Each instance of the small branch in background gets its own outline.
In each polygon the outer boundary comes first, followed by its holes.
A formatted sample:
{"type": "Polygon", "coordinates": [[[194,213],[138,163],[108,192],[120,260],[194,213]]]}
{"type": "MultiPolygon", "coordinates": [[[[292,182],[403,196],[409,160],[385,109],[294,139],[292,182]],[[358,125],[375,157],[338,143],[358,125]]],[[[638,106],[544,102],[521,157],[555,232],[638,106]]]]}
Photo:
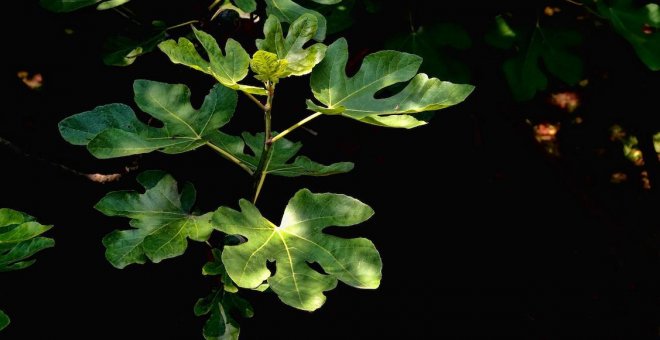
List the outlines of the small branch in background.
{"type": "Polygon", "coordinates": [[[90,181],[103,184],[120,180],[122,176],[130,172],[138,169],[139,167],[136,160],[130,165],[125,167],[119,172],[110,174],[92,173],[85,173],[69,167],[65,165],[32,155],[24,151],[10,141],[0,137],[0,144],[20,156],[38,161],[59,169],[67,173],[86,178],[90,181]]]}

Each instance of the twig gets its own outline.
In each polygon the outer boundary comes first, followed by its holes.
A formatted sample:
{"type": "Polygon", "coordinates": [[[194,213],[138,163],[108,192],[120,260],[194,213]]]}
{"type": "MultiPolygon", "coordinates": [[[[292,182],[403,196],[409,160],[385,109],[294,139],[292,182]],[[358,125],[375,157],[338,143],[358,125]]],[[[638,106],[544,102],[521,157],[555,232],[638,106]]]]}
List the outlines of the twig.
{"type": "Polygon", "coordinates": [[[58,163],[39,157],[35,156],[24,151],[10,141],[0,137],[0,144],[16,154],[26,158],[33,159],[57,168],[63,171],[74,175],[83,177],[93,182],[104,184],[107,183],[117,181],[124,175],[139,168],[135,161],[133,165],[127,166],[120,172],[110,174],[92,173],[85,173],[69,167],[65,165],[58,163]]]}

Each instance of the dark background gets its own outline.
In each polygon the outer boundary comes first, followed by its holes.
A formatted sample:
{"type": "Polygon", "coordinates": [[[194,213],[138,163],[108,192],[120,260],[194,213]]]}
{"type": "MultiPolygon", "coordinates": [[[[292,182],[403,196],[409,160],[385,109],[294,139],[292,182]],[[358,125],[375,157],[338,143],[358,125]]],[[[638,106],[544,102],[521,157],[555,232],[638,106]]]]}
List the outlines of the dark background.
{"type": "MultiPolygon", "coordinates": [[[[625,124],[632,131],[658,130],[659,76],[644,67],[626,41],[607,29],[592,36],[581,47],[589,75],[608,73],[583,90],[585,124],[561,130],[561,158],[547,156],[534,140],[526,119],[536,119],[551,111],[544,100],[514,103],[499,68],[503,59],[483,42],[482,34],[496,13],[513,12],[533,22],[545,2],[530,2],[523,8],[515,1],[451,3],[438,12],[421,2],[385,6],[377,15],[359,11],[360,19],[342,35],[347,37],[352,55],[381,49],[388,36],[409,29],[409,12],[418,24],[447,20],[461,23],[471,33],[475,46],[463,57],[471,69],[476,91],[462,104],[438,113],[430,125],[409,131],[381,129],[334,117],[322,117],[309,125],[319,136],[300,130],[290,136],[305,143],[302,153],[320,162],[355,161],[356,169],[348,174],[324,178],[268,178],[259,204],[263,214],[277,223],[289,198],[299,189],[350,194],[374,207],[376,216],[347,234],[372,238],[384,260],[382,286],[376,291],[362,291],[341,284],[328,294],[326,305],[315,313],[302,312],[281,304],[273,294],[244,293],[255,307],[255,318],[241,321],[243,339],[281,338],[292,339],[416,339],[485,336],[525,337],[539,339],[572,337],[653,338],[660,332],[658,258],[657,188],[643,190],[635,183],[609,184],[609,175],[621,164],[615,153],[597,156],[594,150],[608,147],[607,127],[613,123],[625,124]]],[[[47,161],[66,165],[83,172],[116,172],[136,158],[98,161],[81,148],[69,145],[60,138],[55,124],[65,117],[113,101],[132,105],[132,80],[140,78],[189,84],[198,104],[212,85],[212,78],[171,63],[160,51],[148,54],[126,69],[103,66],[100,56],[102,39],[128,25],[120,15],[88,9],[65,15],[49,14],[33,1],[15,1],[4,4],[3,66],[4,109],[0,115],[0,137],[10,140],[32,158],[0,146],[0,206],[24,211],[55,227],[47,234],[56,239],[56,247],[37,254],[38,262],[28,270],[1,274],[0,306],[13,320],[0,338],[15,339],[87,338],[130,339],[200,339],[203,319],[193,316],[192,307],[197,298],[206,295],[215,282],[199,275],[208,255],[206,245],[192,242],[185,255],[159,264],[133,265],[118,271],[105,260],[101,238],[111,230],[128,227],[126,219],[106,217],[91,207],[109,190],[139,189],[132,172],[117,182],[101,185],[63,171],[47,161]],[[30,91],[15,75],[20,70],[43,73],[44,88],[30,91]]],[[[239,169],[207,149],[180,155],[149,154],[138,158],[139,170],[162,169],[196,185],[200,211],[210,211],[221,205],[233,206],[250,191],[250,179],[239,169]]],[[[274,113],[274,129],[282,129],[305,116],[303,99],[310,97],[306,78],[283,81],[279,86],[274,113]]],[[[131,7],[147,21],[158,18],[173,24],[199,17],[208,1],[172,2],[134,0],[131,7]]],[[[261,130],[261,112],[242,96],[229,132],[261,130]]],[[[253,52],[252,40],[260,35],[260,28],[241,27],[232,35],[253,52]]]]}

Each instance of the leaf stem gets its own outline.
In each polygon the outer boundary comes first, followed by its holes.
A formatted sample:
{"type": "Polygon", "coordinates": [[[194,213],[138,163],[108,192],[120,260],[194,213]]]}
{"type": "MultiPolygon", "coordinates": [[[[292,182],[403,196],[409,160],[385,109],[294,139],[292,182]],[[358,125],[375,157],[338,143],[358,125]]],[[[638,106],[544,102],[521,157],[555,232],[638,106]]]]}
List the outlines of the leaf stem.
{"type": "Polygon", "coordinates": [[[243,95],[244,94],[256,104],[257,104],[263,112],[267,111],[267,107],[258,99],[255,96],[248,92],[242,91],[243,95]]]}
{"type": "Polygon", "coordinates": [[[271,113],[275,87],[271,81],[266,82],[266,87],[268,92],[267,97],[267,102],[264,108],[264,119],[265,131],[263,148],[258,166],[254,173],[254,195],[252,201],[255,205],[262,188],[267,174],[267,169],[272,157],[272,142],[271,138],[272,134],[271,125],[271,113]]]}
{"type": "Polygon", "coordinates": [[[206,145],[210,147],[216,151],[225,158],[231,161],[236,164],[251,175],[255,173],[241,161],[235,157],[225,150],[209,142],[206,142],[206,145]]]}
{"type": "Polygon", "coordinates": [[[305,124],[310,121],[322,115],[322,113],[320,112],[315,112],[315,113],[301,120],[272,138],[270,139],[271,143],[271,144],[282,138],[286,135],[305,124]]]}
{"type": "Polygon", "coordinates": [[[165,28],[165,32],[166,31],[174,29],[185,26],[190,24],[194,24],[199,22],[199,20],[191,20],[165,28]]]}

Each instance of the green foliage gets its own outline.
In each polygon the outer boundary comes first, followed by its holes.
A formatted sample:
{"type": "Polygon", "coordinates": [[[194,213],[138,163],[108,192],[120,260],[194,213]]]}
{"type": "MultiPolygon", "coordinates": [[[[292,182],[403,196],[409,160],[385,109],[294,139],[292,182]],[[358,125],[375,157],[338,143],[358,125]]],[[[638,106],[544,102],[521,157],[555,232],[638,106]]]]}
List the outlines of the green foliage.
{"type": "MultiPolygon", "coordinates": [[[[37,222],[34,217],[18,211],[6,208],[0,208],[0,272],[5,272],[18,270],[26,268],[35,263],[35,259],[29,258],[40,251],[54,246],[55,242],[51,238],[40,236],[53,227],[50,225],[43,225],[37,222]]],[[[10,322],[9,316],[0,309],[0,331],[8,326],[10,322]]]]}
{"type": "Polygon", "coordinates": [[[423,58],[424,61],[421,66],[421,70],[444,79],[457,82],[467,82],[470,78],[470,71],[467,65],[452,54],[456,51],[464,51],[472,46],[472,41],[466,30],[462,27],[456,24],[450,23],[438,23],[427,27],[420,27],[416,30],[409,33],[396,35],[387,42],[386,46],[390,48],[416,54],[423,58]]]}
{"type": "Polygon", "coordinates": [[[151,152],[157,150],[167,153],[180,153],[192,150],[207,143],[213,134],[216,140],[230,139],[216,130],[225,125],[231,118],[235,109],[237,97],[234,91],[219,85],[213,87],[199,110],[194,109],[190,102],[190,91],[187,86],[180,84],[169,84],[146,80],[135,80],[134,85],[135,100],[140,109],[163,122],[163,128],[155,128],[139,121],[130,107],[122,104],[111,104],[98,107],[93,110],[72,116],[60,122],[59,127],[63,138],[74,145],[86,145],[91,154],[99,158],[112,158],[151,152]]]}
{"type": "MultiPolygon", "coordinates": [[[[154,263],[183,254],[187,247],[188,239],[209,244],[214,258],[201,269],[204,276],[217,276],[218,284],[211,294],[197,301],[194,309],[195,315],[208,317],[203,329],[205,339],[238,339],[240,329],[236,317],[252,317],[252,307],[238,295],[241,288],[275,292],[284,303],[309,312],[320,308],[326,299],[324,292],[335,288],[339,280],[356,288],[375,289],[380,285],[382,260],[372,241],[362,238],[345,239],[323,233],[330,226],[346,227],[364,222],[373,215],[373,209],[358,200],[341,194],[314,194],[306,189],[299,190],[286,207],[279,227],[262,216],[255,204],[268,174],[289,177],[304,176],[324,176],[348,172],[353,169],[353,163],[345,162],[323,165],[297,153],[303,145],[283,137],[321,114],[343,115],[362,122],[383,126],[409,128],[425,124],[410,114],[445,108],[463,101],[474,87],[468,85],[457,85],[417,73],[422,57],[402,52],[384,51],[367,56],[357,74],[349,79],[345,71],[348,56],[347,43],[343,38],[328,46],[310,41],[321,41],[327,31],[324,17],[289,0],[266,0],[268,17],[264,24],[264,38],[256,40],[257,50],[251,58],[241,44],[229,37],[223,50],[211,35],[193,27],[193,33],[203,52],[191,41],[184,37],[165,41],[158,45],[173,63],[184,65],[212,76],[217,82],[198,109],[192,106],[189,87],[182,85],[137,79],[134,83],[135,102],[141,110],[163,124],[161,128],[142,122],[131,108],[123,104],[109,104],[65,118],[59,125],[62,137],[72,144],[85,146],[97,158],[114,158],[158,151],[168,154],[187,152],[206,145],[250,174],[254,182],[253,201],[240,200],[241,212],[222,206],[216,212],[199,215],[191,213],[195,200],[195,188],[187,183],[180,189],[173,177],[161,171],[147,171],[137,177],[145,192],[123,191],[108,193],[95,207],[104,214],[129,218],[131,229],[113,231],[103,239],[108,261],[117,268],[150,261],[154,263]],[[317,112],[277,134],[272,128],[275,85],[290,76],[303,76],[311,73],[311,90],[324,107],[308,101],[308,107],[317,112]],[[255,134],[244,131],[239,138],[219,131],[233,117],[237,103],[237,92],[243,93],[263,111],[264,131],[255,134]],[[401,91],[387,98],[376,98],[381,91],[402,82],[410,82],[401,91]],[[243,84],[250,70],[261,86],[243,84]],[[274,275],[267,269],[266,261],[275,261],[277,270],[274,275]],[[220,232],[225,240],[214,244],[213,231],[220,232]],[[321,273],[310,266],[314,261],[324,269],[321,273]],[[265,102],[253,95],[266,95],[265,102]],[[285,35],[282,22],[289,24],[285,35]]],[[[147,43],[129,42],[111,58],[114,64],[126,64],[161,39],[160,35],[147,43]]],[[[235,2],[241,11],[254,11],[255,2],[250,0],[235,2]]],[[[466,41],[441,41],[448,46],[463,47],[466,41]]],[[[337,5],[338,0],[317,0],[321,5],[337,5]]],[[[228,1],[219,8],[233,6],[228,1]]]]}
{"type": "Polygon", "coordinates": [[[222,260],[230,277],[241,288],[257,288],[266,280],[272,289],[285,304],[304,310],[312,311],[321,307],[325,300],[323,292],[335,288],[338,280],[358,288],[373,289],[379,286],[381,275],[381,261],[378,253],[371,241],[362,238],[344,239],[324,234],[323,230],[330,226],[351,226],[362,222],[373,216],[373,210],[365,204],[351,197],[335,194],[314,194],[303,188],[289,201],[279,226],[264,218],[253,204],[245,200],[240,201],[241,212],[222,206],[214,215],[213,220],[220,230],[227,234],[238,234],[246,237],[248,241],[240,245],[226,247],[222,255],[222,260]],[[276,264],[276,274],[272,276],[265,263],[272,258],[276,264]],[[318,263],[327,274],[318,273],[307,264],[313,262],[318,263]]]}
{"type": "Polygon", "coordinates": [[[265,0],[267,6],[266,11],[269,17],[276,17],[279,21],[291,24],[298,18],[299,18],[305,14],[310,14],[317,18],[318,28],[314,36],[314,40],[318,41],[322,41],[325,39],[327,22],[325,17],[316,11],[303,7],[291,0],[265,0]]]}
{"type": "Polygon", "coordinates": [[[119,269],[131,264],[143,264],[148,259],[155,263],[183,254],[187,247],[187,238],[196,241],[206,241],[209,237],[213,228],[210,222],[212,213],[197,216],[189,213],[195,202],[196,192],[192,184],[186,183],[179,192],[177,182],[169,175],[161,171],[146,171],[137,177],[138,182],[146,189],[144,195],[131,191],[112,192],[108,194],[96,204],[95,208],[108,216],[120,216],[130,218],[130,226],[134,228],[129,230],[116,230],[109,234],[103,239],[103,243],[106,248],[106,257],[111,264],[119,269]]]}
{"type": "Polygon", "coordinates": [[[219,83],[229,88],[257,94],[265,94],[264,90],[256,87],[238,84],[242,80],[247,76],[250,59],[248,54],[239,43],[232,39],[228,40],[225,46],[225,53],[223,53],[215,39],[210,35],[193,27],[195,36],[206,52],[210,61],[205,60],[196,50],[194,44],[189,40],[185,38],[179,38],[178,42],[172,40],[168,40],[159,44],[159,48],[168,56],[173,63],[184,65],[213,76],[219,83]]]}
{"type": "MultiPolygon", "coordinates": [[[[273,145],[273,149],[271,159],[265,173],[286,177],[309,176],[324,176],[348,172],[353,169],[354,164],[350,162],[341,162],[328,165],[323,165],[313,161],[305,156],[297,156],[292,163],[288,163],[298,152],[303,144],[299,142],[292,142],[283,138],[273,145]]],[[[255,135],[245,132],[242,135],[244,141],[253,154],[249,154],[241,152],[232,155],[239,159],[251,169],[256,171],[263,152],[264,137],[264,133],[259,133],[255,135]]]]}
{"type": "Polygon", "coordinates": [[[237,321],[231,315],[231,313],[236,313],[242,317],[249,318],[254,315],[252,307],[248,302],[237,295],[220,289],[215,289],[208,296],[199,299],[194,306],[194,312],[196,316],[201,316],[208,315],[208,318],[203,328],[203,335],[206,340],[237,340],[240,332],[240,327],[237,321]]]}
{"type": "Polygon", "coordinates": [[[634,7],[632,0],[613,0],[610,5],[603,1],[596,2],[599,13],[610,21],[616,32],[630,42],[639,57],[652,71],[656,71],[660,70],[660,35],[656,33],[654,35],[652,29],[660,29],[660,5],[657,3],[648,3],[644,7],[638,8],[634,7]]]}
{"type": "Polygon", "coordinates": [[[286,60],[286,69],[287,75],[301,76],[310,73],[314,67],[323,59],[326,51],[326,46],[320,43],[314,44],[307,48],[302,47],[312,39],[318,30],[318,21],[316,17],[310,14],[305,14],[293,22],[288,30],[286,38],[284,38],[281,24],[277,18],[273,16],[268,18],[264,26],[264,31],[265,39],[260,39],[256,40],[257,47],[261,50],[270,52],[275,54],[277,59],[286,60]]]}
{"type": "Polygon", "coordinates": [[[253,55],[253,56],[250,62],[250,68],[255,74],[255,78],[265,83],[269,82],[276,84],[280,78],[285,78],[291,74],[288,70],[288,61],[285,59],[279,59],[276,54],[260,50],[253,55]]]}
{"type": "Polygon", "coordinates": [[[1,310],[0,311],[0,332],[10,324],[10,319],[8,315],[1,310]]]}
{"type": "Polygon", "coordinates": [[[53,239],[39,236],[53,227],[50,225],[43,225],[37,222],[33,217],[21,212],[5,208],[0,209],[0,272],[4,272],[18,270],[26,268],[32,265],[36,260],[28,258],[40,251],[47,248],[53,247],[55,243],[53,239]]]}
{"type": "Polygon", "coordinates": [[[105,10],[120,6],[130,1],[131,0],[40,0],[40,5],[48,10],[55,12],[69,12],[73,11],[98,4],[97,7],[98,10],[105,10]]]}
{"type": "Polygon", "coordinates": [[[578,31],[570,30],[549,28],[542,28],[538,25],[530,32],[512,29],[500,15],[496,20],[494,29],[486,35],[486,41],[495,47],[508,49],[515,45],[519,49],[517,55],[506,60],[503,65],[503,70],[510,88],[516,100],[524,101],[532,99],[538,91],[546,90],[548,79],[540,64],[542,60],[546,71],[560,80],[570,85],[575,85],[583,78],[583,64],[580,58],[572,53],[570,49],[580,44],[582,39],[578,31]]]}
{"type": "Polygon", "coordinates": [[[352,77],[348,77],[345,70],[348,57],[348,48],[346,40],[342,38],[336,41],[328,47],[325,58],[313,71],[311,77],[311,87],[315,98],[326,106],[320,106],[308,99],[307,104],[309,109],[331,115],[339,114],[362,122],[386,127],[411,128],[427,124],[409,114],[426,111],[437,110],[460,103],[472,92],[474,86],[451,83],[434,78],[430,78],[425,74],[416,74],[423,59],[416,55],[394,51],[381,51],[366,56],[359,71],[352,77]],[[388,86],[412,80],[402,91],[388,98],[375,99],[375,94],[388,86]]]}
{"type": "Polygon", "coordinates": [[[257,7],[256,1],[254,0],[233,0],[233,1],[236,5],[240,9],[245,12],[250,13],[255,11],[257,7]]]}
{"type": "Polygon", "coordinates": [[[124,36],[116,36],[108,38],[104,45],[104,50],[103,61],[106,65],[113,66],[127,66],[134,63],[137,57],[152,51],[157,47],[159,43],[165,39],[166,35],[165,27],[159,26],[153,26],[151,30],[146,34],[136,39],[124,36]]]}

